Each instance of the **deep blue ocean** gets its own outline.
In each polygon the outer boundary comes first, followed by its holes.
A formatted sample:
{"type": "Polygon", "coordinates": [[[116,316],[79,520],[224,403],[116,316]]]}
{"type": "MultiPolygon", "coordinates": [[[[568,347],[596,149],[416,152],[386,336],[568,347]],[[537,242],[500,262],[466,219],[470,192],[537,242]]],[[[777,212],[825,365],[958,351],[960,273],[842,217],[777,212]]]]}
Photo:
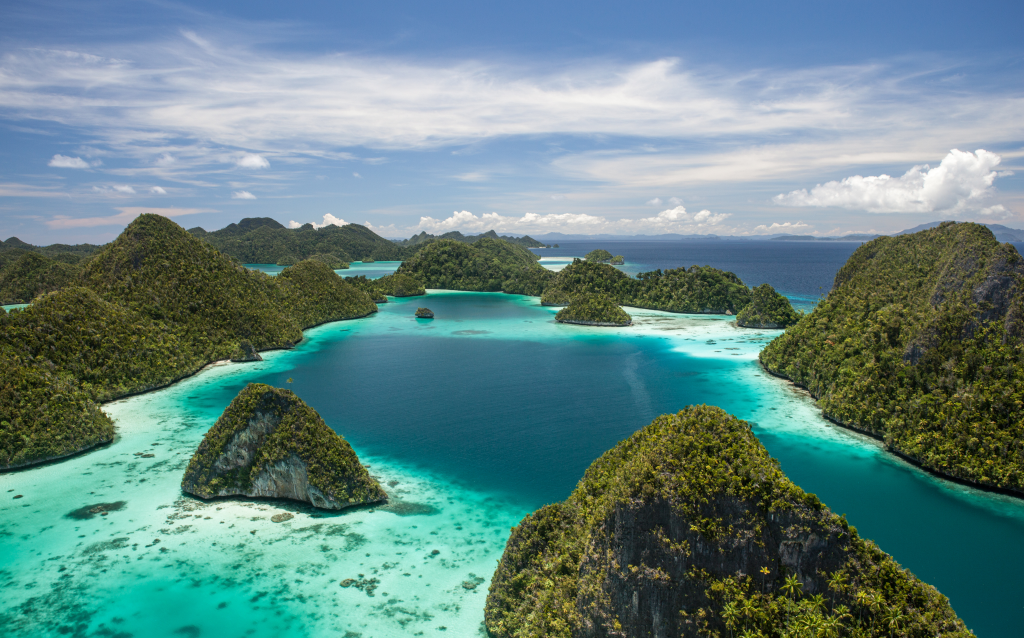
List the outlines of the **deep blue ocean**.
{"type": "MultiPolygon", "coordinates": [[[[22,494],[23,500],[0,500],[0,624],[9,635],[230,636],[363,636],[434,635],[479,636],[488,581],[513,524],[543,504],[566,498],[592,460],[657,416],[698,402],[716,405],[751,422],[755,433],[793,481],[819,498],[907,568],[949,597],[956,611],[981,638],[1018,637],[1024,624],[1021,577],[1024,572],[1024,501],[962,487],[928,475],[889,454],[876,442],[826,422],[807,394],[761,371],[756,355],[779,331],[739,329],[729,317],[635,311],[633,327],[598,330],[553,322],[555,311],[529,296],[431,291],[426,297],[394,300],[372,317],[318,326],[295,350],[266,353],[262,363],[218,365],[168,389],[104,405],[119,429],[112,446],[52,465],[0,476],[0,494],[22,494]],[[389,507],[332,514],[282,502],[199,502],[182,496],[179,485],[188,457],[227,404],[250,381],[291,388],[347,439],[392,497],[389,507]],[[124,501],[124,507],[104,517],[72,517],[85,505],[124,501]],[[432,308],[435,320],[414,319],[417,306],[432,308]],[[294,519],[274,524],[272,514],[292,512],[294,519]],[[344,587],[348,577],[374,587],[344,587]]],[[[704,264],[736,272],[749,286],[767,281],[808,310],[858,244],[840,243],[694,241],[690,242],[560,242],[562,248],[536,250],[553,269],[597,247],[624,255],[628,272],[704,264]]],[[[368,264],[385,274],[389,266],[368,264]]]]}

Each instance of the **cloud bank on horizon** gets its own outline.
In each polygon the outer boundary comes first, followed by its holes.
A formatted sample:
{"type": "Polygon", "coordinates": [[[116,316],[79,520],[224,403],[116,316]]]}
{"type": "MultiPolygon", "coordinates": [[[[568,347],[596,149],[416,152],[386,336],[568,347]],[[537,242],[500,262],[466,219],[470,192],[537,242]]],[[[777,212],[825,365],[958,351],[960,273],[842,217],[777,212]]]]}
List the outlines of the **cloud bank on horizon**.
{"type": "Polygon", "coordinates": [[[410,52],[371,54],[301,49],[301,34],[279,32],[297,46],[284,53],[228,23],[207,33],[180,26],[140,40],[10,42],[0,46],[0,126],[3,174],[0,178],[0,232],[65,240],[70,219],[109,238],[131,210],[161,205],[198,212],[200,222],[215,229],[245,216],[272,216],[295,226],[314,220],[317,227],[359,218],[390,236],[453,230],[517,233],[715,234],[821,233],[824,228],[854,232],[868,224],[898,230],[936,216],[1013,221],[1024,212],[1024,189],[1014,168],[1024,153],[1024,90],[1014,81],[968,86],[956,72],[968,62],[899,59],[841,64],[747,68],[689,61],[685,56],[575,58],[532,60],[516,50],[509,55],[430,57],[410,52]]]}

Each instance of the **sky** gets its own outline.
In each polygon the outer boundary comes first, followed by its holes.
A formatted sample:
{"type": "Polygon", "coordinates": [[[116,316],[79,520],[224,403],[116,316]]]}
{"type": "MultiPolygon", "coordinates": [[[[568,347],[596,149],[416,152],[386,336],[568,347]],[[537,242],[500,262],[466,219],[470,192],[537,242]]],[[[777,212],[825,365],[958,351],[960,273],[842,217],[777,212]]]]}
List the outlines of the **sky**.
{"type": "Polygon", "coordinates": [[[1024,228],[1024,7],[1021,2],[631,2],[307,2],[7,1],[0,3],[0,234],[37,244],[110,242],[139,213],[162,213],[183,226],[215,230],[246,217],[271,217],[287,225],[359,223],[392,238],[451,230],[524,234],[716,234],[723,235],[887,233],[942,219],[973,220],[1024,228]]]}

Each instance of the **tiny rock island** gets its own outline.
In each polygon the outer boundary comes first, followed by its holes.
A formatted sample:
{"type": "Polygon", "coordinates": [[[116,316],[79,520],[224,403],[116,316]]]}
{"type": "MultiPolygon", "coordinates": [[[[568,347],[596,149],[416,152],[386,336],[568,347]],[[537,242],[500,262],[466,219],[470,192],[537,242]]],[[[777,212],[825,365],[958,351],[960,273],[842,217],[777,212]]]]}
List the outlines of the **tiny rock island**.
{"type": "Polygon", "coordinates": [[[415,316],[417,318],[421,318],[430,319],[434,318],[434,313],[428,308],[421,308],[416,309],[415,316]]]}
{"type": "Polygon", "coordinates": [[[289,390],[278,389],[264,384],[249,384],[235,398],[204,438],[187,467],[182,483],[182,490],[204,499],[227,496],[283,498],[307,502],[322,509],[338,509],[386,501],[388,496],[361,464],[348,442],[329,427],[317,413],[289,390]]]}
{"type": "Polygon", "coordinates": [[[801,314],[793,309],[788,299],[779,293],[770,284],[766,283],[756,287],[752,290],[750,303],[738,313],[736,322],[739,327],[770,329],[777,329],[786,328],[797,323],[801,319],[801,314]]]}
{"type": "Polygon", "coordinates": [[[558,312],[555,317],[557,322],[593,326],[618,327],[631,325],[633,319],[609,297],[602,295],[577,295],[569,302],[568,306],[558,312]]]}

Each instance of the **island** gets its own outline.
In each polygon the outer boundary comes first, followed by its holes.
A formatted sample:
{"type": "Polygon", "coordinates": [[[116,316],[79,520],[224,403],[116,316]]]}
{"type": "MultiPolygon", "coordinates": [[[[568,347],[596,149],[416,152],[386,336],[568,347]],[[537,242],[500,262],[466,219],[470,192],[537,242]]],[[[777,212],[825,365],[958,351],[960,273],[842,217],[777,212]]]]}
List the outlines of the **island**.
{"type": "Polygon", "coordinates": [[[622,255],[618,255],[611,258],[609,262],[612,265],[624,265],[624,258],[622,255]]]}
{"type": "Polygon", "coordinates": [[[366,317],[378,309],[366,293],[347,283],[320,260],[305,260],[283,270],[276,278],[247,269],[164,216],[143,213],[131,223],[115,240],[75,264],[81,268],[71,283],[37,297],[20,312],[0,314],[0,369],[4,369],[4,383],[0,384],[0,469],[11,469],[65,457],[114,440],[113,423],[98,407],[103,402],[162,387],[195,373],[212,361],[250,359],[260,350],[292,347],[302,339],[302,330],[329,321],[366,317]]]}
{"type": "Polygon", "coordinates": [[[574,297],[567,306],[556,314],[556,322],[590,326],[611,327],[619,327],[631,325],[633,318],[606,295],[582,294],[574,297]]]}
{"type": "Polygon", "coordinates": [[[759,353],[763,368],[810,391],[829,420],[883,440],[890,450],[940,475],[981,487],[1024,495],[1024,456],[1020,453],[1024,432],[1024,326],[1024,260],[1012,245],[999,243],[988,228],[978,224],[946,222],[932,229],[906,235],[877,238],[859,247],[836,275],[834,288],[817,307],[759,353]]]}
{"type": "Polygon", "coordinates": [[[612,260],[613,256],[610,252],[604,249],[596,249],[591,251],[584,256],[584,260],[588,262],[599,263],[607,263],[612,260]]]}
{"type": "Polygon", "coordinates": [[[348,442],[325,423],[319,414],[290,391],[250,382],[235,398],[207,433],[189,462],[182,481],[182,490],[203,499],[234,496],[289,499],[309,503],[318,508],[335,510],[387,501],[387,494],[361,464],[348,442]]]}
{"type": "Polygon", "coordinates": [[[737,315],[737,326],[750,328],[773,329],[781,329],[786,328],[798,322],[802,315],[793,309],[787,298],[780,294],[769,284],[765,283],[754,288],[751,293],[751,300],[737,315]]]}
{"type": "Polygon", "coordinates": [[[416,318],[433,319],[435,314],[428,308],[421,307],[416,309],[415,316],[416,318]]]}
{"type": "Polygon", "coordinates": [[[539,257],[528,249],[500,239],[483,237],[470,244],[448,239],[435,241],[425,246],[415,255],[402,263],[396,273],[415,276],[429,288],[485,292],[500,292],[540,296],[545,288],[554,278],[556,274],[538,264],[539,257]]]}
{"type": "Polygon", "coordinates": [[[369,257],[365,257],[360,261],[365,264],[375,263],[374,259],[369,257]]]}
{"type": "Polygon", "coordinates": [[[594,461],[567,500],[542,507],[514,528],[492,579],[485,607],[485,628],[492,638],[612,636],[887,636],[897,627],[903,636],[973,637],[939,591],[917,579],[818,500],[790,481],[751,431],[749,424],[711,406],[697,406],[658,418],[594,461]]]}

